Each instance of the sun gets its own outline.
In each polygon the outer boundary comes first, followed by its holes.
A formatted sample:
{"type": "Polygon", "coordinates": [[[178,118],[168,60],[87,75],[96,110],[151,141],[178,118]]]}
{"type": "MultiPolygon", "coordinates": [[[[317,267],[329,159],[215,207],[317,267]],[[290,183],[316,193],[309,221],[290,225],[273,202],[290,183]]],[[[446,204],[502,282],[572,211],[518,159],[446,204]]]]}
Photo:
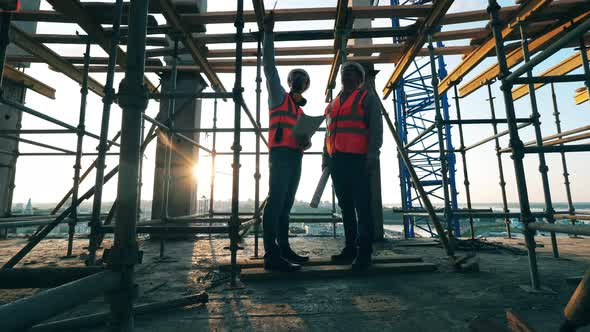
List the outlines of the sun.
{"type": "Polygon", "coordinates": [[[199,168],[199,163],[195,163],[195,164],[192,168],[192,174],[194,178],[197,178],[202,175],[201,172],[202,174],[200,167],[199,168]]]}

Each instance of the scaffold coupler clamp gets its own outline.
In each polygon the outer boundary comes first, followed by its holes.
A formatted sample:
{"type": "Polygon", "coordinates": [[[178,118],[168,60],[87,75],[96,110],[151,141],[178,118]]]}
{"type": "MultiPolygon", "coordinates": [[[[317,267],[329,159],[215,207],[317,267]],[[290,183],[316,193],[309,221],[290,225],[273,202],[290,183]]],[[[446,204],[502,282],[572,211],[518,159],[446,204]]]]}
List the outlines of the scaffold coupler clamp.
{"type": "Polygon", "coordinates": [[[138,108],[143,110],[147,108],[149,101],[149,90],[146,84],[142,84],[139,88],[129,86],[129,85],[126,79],[123,79],[119,86],[119,91],[117,95],[118,103],[122,109],[129,108],[138,108]]]}

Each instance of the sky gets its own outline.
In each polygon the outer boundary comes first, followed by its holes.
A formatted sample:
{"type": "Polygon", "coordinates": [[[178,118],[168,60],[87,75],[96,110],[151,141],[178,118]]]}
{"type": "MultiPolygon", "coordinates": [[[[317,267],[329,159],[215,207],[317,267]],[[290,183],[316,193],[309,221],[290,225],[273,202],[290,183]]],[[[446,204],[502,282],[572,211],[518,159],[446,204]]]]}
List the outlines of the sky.
{"type": "MultiPolygon", "coordinates": [[[[31,197],[33,204],[56,202],[68,191],[72,184],[74,157],[23,157],[18,158],[14,203],[25,202],[31,197]]],[[[32,91],[27,92],[26,105],[75,126],[78,121],[80,102],[79,85],[61,74],[48,69],[46,64],[33,64],[26,72],[57,89],[56,100],[51,100],[32,91]]],[[[492,142],[468,152],[467,159],[473,202],[496,203],[501,201],[496,157],[492,142]]],[[[400,196],[397,159],[391,133],[385,130],[381,157],[382,196],[385,205],[400,205],[400,196]]],[[[563,83],[556,86],[564,131],[590,123],[590,105],[586,103],[577,107],[574,102],[574,92],[582,83],[563,83]]],[[[588,153],[572,153],[567,156],[574,201],[583,202],[590,201],[590,176],[587,171],[588,153]]],[[[330,70],[329,66],[310,66],[304,68],[311,74],[311,87],[306,94],[308,103],[303,110],[310,115],[322,115],[325,109],[324,92],[330,70]]],[[[311,199],[321,172],[321,156],[304,156],[303,173],[296,199],[307,202],[311,199]]],[[[461,101],[462,118],[486,118],[490,116],[486,89],[481,89],[461,101]]],[[[218,156],[215,199],[229,199],[231,194],[231,156],[218,156]]],[[[538,171],[539,162],[537,155],[528,155],[525,160],[527,181],[531,201],[543,201],[541,177],[538,171]]],[[[566,200],[559,154],[547,155],[553,200],[560,203],[566,200]]],[[[555,133],[550,88],[544,87],[537,92],[544,136],[555,133]]],[[[254,196],[254,156],[242,156],[241,163],[240,200],[246,200],[254,196]]],[[[155,143],[147,149],[144,159],[142,198],[148,200],[152,198],[155,151],[155,143]]],[[[88,131],[99,134],[102,105],[101,98],[90,92],[88,99],[86,127],[88,131]]],[[[208,194],[211,157],[202,152],[196,167],[199,196],[208,194]]],[[[27,135],[28,138],[75,151],[76,138],[74,134],[54,135],[27,135]]],[[[275,31],[334,28],[332,21],[310,21],[306,22],[276,22],[275,31]]],[[[243,72],[246,103],[251,110],[255,110],[255,67],[245,67],[243,72]]],[[[335,6],[337,1],[295,0],[279,0],[276,8],[303,8],[335,6]]],[[[467,145],[492,135],[492,128],[488,125],[464,126],[467,145]]],[[[83,29],[71,24],[39,23],[38,33],[72,34],[83,29]]],[[[503,161],[506,177],[509,202],[518,201],[511,158],[505,154],[503,161]]],[[[218,127],[229,127],[233,125],[233,102],[220,102],[218,127]]],[[[450,12],[487,8],[487,0],[456,0],[450,12]]],[[[25,114],[23,118],[23,129],[58,128],[52,124],[25,114]]],[[[85,48],[81,45],[49,45],[54,50],[63,55],[82,56],[85,48]]],[[[375,65],[380,72],[375,80],[379,92],[394,69],[394,64],[375,65]]],[[[571,49],[561,51],[534,70],[537,74],[573,54],[571,49]]],[[[213,100],[203,100],[201,114],[203,127],[212,127],[213,100]]],[[[120,129],[121,110],[114,104],[111,111],[110,138],[120,129]]],[[[209,1],[208,11],[235,10],[235,1],[209,1]]],[[[457,182],[460,204],[465,202],[461,158],[457,155],[457,182]]],[[[523,98],[515,103],[518,117],[528,117],[531,111],[529,99],[523,98]]],[[[207,33],[230,33],[236,31],[232,24],[207,25],[207,33]]],[[[219,134],[218,139],[218,151],[231,151],[232,134],[219,134]]],[[[276,46],[332,45],[332,41],[277,42],[276,46]]],[[[262,162],[261,196],[266,196],[268,182],[267,161],[263,155],[262,162]]],[[[112,201],[116,197],[116,177],[105,186],[104,201],[112,201]]],[[[499,86],[495,84],[493,90],[498,117],[505,117],[499,86]]],[[[245,132],[242,136],[243,151],[254,151],[255,135],[245,132]]],[[[488,58],[466,77],[465,82],[495,62],[493,58],[488,58]]],[[[267,95],[263,81],[262,104],[262,124],[267,125],[267,95]]],[[[96,152],[97,140],[86,137],[84,141],[84,152],[96,152]]],[[[226,89],[234,85],[234,74],[218,74],[226,89]]],[[[461,60],[461,56],[445,56],[447,69],[452,70],[461,60]]],[[[322,147],[322,133],[313,138],[312,151],[320,151],[322,147]]],[[[145,113],[154,117],[158,111],[158,103],[151,100],[145,113]]],[[[535,138],[532,128],[521,130],[522,140],[527,141],[535,138]]],[[[42,148],[20,144],[20,152],[42,152],[42,148]]],[[[472,24],[454,25],[447,29],[483,27],[486,22],[472,24]]],[[[293,67],[279,67],[279,73],[285,86],[287,74],[293,67]]],[[[391,25],[389,20],[373,20],[373,27],[386,27],[391,25]]],[[[118,164],[118,156],[108,156],[107,170],[118,164]]],[[[94,171],[82,185],[82,190],[88,189],[94,182],[94,171]]],[[[107,56],[97,45],[91,51],[92,56],[107,56]]],[[[459,146],[458,128],[453,128],[453,145],[459,146]]],[[[211,137],[202,134],[200,140],[206,146],[211,146],[211,137]]],[[[256,24],[247,23],[244,31],[257,31],[256,24]]],[[[82,159],[83,169],[95,158],[89,156],[82,159]]],[[[93,73],[92,77],[104,83],[106,75],[93,73]]],[[[209,48],[233,48],[233,45],[220,44],[209,48]]],[[[383,102],[391,114],[392,110],[391,99],[383,102]]],[[[373,39],[373,43],[389,43],[389,39],[373,39]]],[[[266,0],[265,4],[267,9],[274,5],[275,0],[266,0]]],[[[250,127],[247,117],[243,116],[242,127],[250,127]]],[[[447,43],[447,45],[465,45],[468,41],[447,43]]],[[[245,1],[245,10],[253,9],[250,1],[245,1]]],[[[451,117],[455,118],[454,103],[450,104],[451,117]]],[[[501,138],[501,145],[507,147],[508,137],[501,138]]],[[[499,1],[502,6],[515,4],[511,1],[499,1]]],[[[42,9],[52,9],[46,2],[42,1],[42,9]]],[[[123,76],[117,73],[115,88],[123,76]]],[[[158,82],[157,75],[149,74],[153,82],[158,82]]],[[[253,48],[256,44],[246,43],[244,48],[253,48]]],[[[327,190],[323,198],[327,201],[330,197],[327,190]]],[[[381,5],[389,4],[388,0],[380,0],[381,5]]],[[[499,125],[499,131],[504,130],[506,125],[499,125]]],[[[163,17],[157,19],[163,24],[163,17]]]]}

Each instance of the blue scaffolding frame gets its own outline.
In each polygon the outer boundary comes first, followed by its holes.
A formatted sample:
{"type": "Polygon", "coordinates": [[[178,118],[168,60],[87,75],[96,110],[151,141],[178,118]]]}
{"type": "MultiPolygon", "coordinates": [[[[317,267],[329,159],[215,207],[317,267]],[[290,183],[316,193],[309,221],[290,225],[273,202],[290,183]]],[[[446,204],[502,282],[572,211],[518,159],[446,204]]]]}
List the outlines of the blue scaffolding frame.
{"type": "MultiPolygon", "coordinates": [[[[427,56],[414,61],[414,68],[406,73],[396,87],[393,96],[397,129],[406,151],[424,186],[429,197],[434,203],[439,202],[444,206],[442,172],[440,156],[437,150],[438,139],[436,125],[432,130],[426,131],[435,124],[434,99],[433,88],[431,83],[432,75],[430,68],[430,60],[427,56]],[[414,146],[418,151],[412,152],[414,146]]],[[[410,176],[402,161],[398,162],[400,182],[402,210],[407,211],[423,209],[418,192],[413,188],[410,176]]],[[[452,142],[451,125],[447,122],[444,126],[445,145],[447,150],[446,159],[448,170],[450,205],[453,210],[457,210],[457,191],[455,175],[456,171],[456,159],[452,142]]],[[[405,238],[415,238],[415,228],[425,231],[435,238],[436,233],[432,230],[428,218],[403,216],[405,238]]],[[[448,97],[445,92],[440,98],[442,113],[444,121],[450,120],[448,97]]],[[[436,56],[438,75],[441,80],[447,76],[446,65],[443,56],[436,56]]],[[[423,4],[433,1],[425,0],[390,0],[390,5],[423,4]]],[[[461,235],[460,225],[458,219],[454,218],[449,226],[457,237],[461,235]]],[[[391,19],[393,27],[400,27],[400,19],[391,19]]],[[[436,47],[444,47],[442,42],[437,42],[436,47]]],[[[393,42],[401,42],[395,38],[393,42]]]]}

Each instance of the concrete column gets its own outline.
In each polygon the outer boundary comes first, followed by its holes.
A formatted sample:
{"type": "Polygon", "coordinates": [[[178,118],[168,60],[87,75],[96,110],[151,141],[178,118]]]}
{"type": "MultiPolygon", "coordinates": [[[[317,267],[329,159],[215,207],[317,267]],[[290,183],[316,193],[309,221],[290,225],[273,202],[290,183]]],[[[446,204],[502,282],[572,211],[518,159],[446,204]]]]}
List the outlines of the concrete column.
{"type": "MultiPolygon", "coordinates": [[[[11,212],[13,193],[15,186],[15,180],[17,155],[11,155],[5,153],[18,153],[18,141],[5,139],[0,139],[0,166],[0,217],[10,216],[11,212]]],[[[4,105],[0,105],[0,130],[16,130],[21,129],[22,112],[16,109],[4,105]]],[[[26,88],[20,84],[4,79],[2,88],[4,97],[9,100],[24,104],[26,93],[26,88]]],[[[15,25],[29,33],[36,33],[37,22],[14,22],[15,25]]],[[[40,0],[30,0],[21,2],[21,10],[39,10],[40,0]]],[[[14,45],[9,45],[7,51],[7,55],[22,55],[28,54],[14,45]]],[[[6,238],[8,229],[0,229],[0,239],[6,238]]],[[[21,67],[29,67],[28,63],[12,63],[9,65],[21,67]]]]}
{"type": "MultiPolygon", "coordinates": [[[[174,147],[171,162],[171,178],[168,203],[168,216],[182,216],[196,213],[198,199],[197,194],[197,184],[192,174],[193,168],[197,161],[198,151],[192,144],[174,137],[174,147]]],[[[164,143],[167,138],[163,136],[158,138],[156,152],[156,160],[151,219],[159,219],[162,214],[166,147],[164,143]]],[[[175,128],[200,128],[201,114],[201,100],[182,98],[176,98],[174,111],[175,128]]],[[[178,72],[176,87],[176,91],[190,93],[202,91],[207,85],[198,72],[178,72]]],[[[176,9],[183,12],[205,13],[207,9],[207,0],[171,0],[176,9]]],[[[165,100],[160,105],[160,121],[167,122],[168,104],[165,100]]],[[[194,62],[189,54],[179,56],[178,65],[194,65],[194,62]]],[[[169,91],[170,79],[169,74],[162,77],[161,91],[169,91]]],[[[182,133],[198,142],[199,134],[182,133]]],[[[171,57],[165,60],[171,66],[171,57]]]]}
{"type": "MultiPolygon", "coordinates": [[[[374,241],[381,241],[384,239],[383,216],[383,209],[381,189],[380,162],[378,160],[377,165],[377,170],[370,178],[371,194],[374,223],[374,241]]],[[[362,63],[367,73],[366,78],[366,85],[372,89],[375,87],[375,78],[378,72],[374,68],[373,64],[362,63]]],[[[349,4],[353,6],[372,6],[378,2],[374,0],[349,0],[349,4]]],[[[360,29],[371,28],[371,19],[364,19],[360,20],[355,20],[353,28],[360,29]]],[[[356,46],[365,46],[372,45],[372,39],[357,39],[351,42],[356,46]]],[[[370,55],[360,53],[355,55],[370,55]]]]}
{"type": "MultiPolygon", "coordinates": [[[[18,156],[18,141],[0,138],[0,150],[3,150],[0,154],[0,216],[5,217],[11,215],[11,209],[13,193],[15,186],[16,163],[18,156]]],[[[14,108],[0,104],[0,130],[16,130],[21,129],[22,112],[14,108]]],[[[3,80],[3,95],[6,99],[24,104],[26,90],[23,86],[8,80],[3,80]]],[[[0,239],[6,238],[8,229],[0,229],[0,239]]]]}
{"type": "MultiPolygon", "coordinates": [[[[169,216],[182,216],[196,213],[197,201],[197,184],[192,174],[193,168],[197,161],[199,151],[190,143],[178,138],[173,138],[174,147],[171,162],[171,178],[169,197],[169,216]]],[[[161,217],[164,180],[166,141],[166,136],[158,138],[156,152],[156,165],[152,206],[152,219],[157,219],[161,217]]],[[[175,108],[173,113],[177,115],[174,118],[176,128],[200,128],[201,114],[201,100],[195,99],[177,98],[175,108]]],[[[177,91],[190,93],[202,91],[207,86],[198,73],[185,73],[179,72],[177,79],[177,91]]],[[[168,77],[162,77],[162,91],[167,91],[170,83],[168,77]]],[[[160,102],[160,114],[167,115],[168,102],[160,102]]],[[[183,133],[198,142],[199,134],[183,133]]],[[[165,115],[161,120],[166,121],[165,115]]]]}

